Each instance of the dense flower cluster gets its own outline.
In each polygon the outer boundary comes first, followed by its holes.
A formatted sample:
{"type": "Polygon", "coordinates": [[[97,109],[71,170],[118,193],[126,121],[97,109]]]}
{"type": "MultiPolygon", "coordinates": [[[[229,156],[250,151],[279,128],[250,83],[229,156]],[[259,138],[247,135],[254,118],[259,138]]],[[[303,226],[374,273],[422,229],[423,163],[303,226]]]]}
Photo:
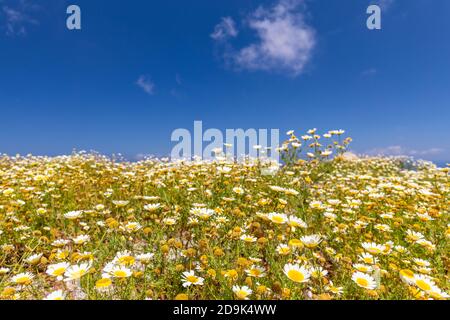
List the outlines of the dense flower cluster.
{"type": "MultiPolygon", "coordinates": [[[[286,165],[268,169],[260,161],[254,160],[238,163],[220,157],[217,161],[173,162],[151,159],[135,162],[118,162],[99,155],[82,153],[58,157],[0,157],[0,299],[447,299],[449,284],[449,251],[450,225],[448,219],[450,199],[449,169],[424,162],[409,164],[400,159],[347,157],[338,151],[346,145],[338,143],[324,149],[315,130],[298,139],[290,132],[290,139],[284,144],[286,165]],[[309,143],[308,160],[298,160],[297,151],[305,143],[309,143]],[[339,155],[330,160],[333,149],[339,155]]],[[[323,137],[339,136],[343,132],[328,132],[323,137]]]]}

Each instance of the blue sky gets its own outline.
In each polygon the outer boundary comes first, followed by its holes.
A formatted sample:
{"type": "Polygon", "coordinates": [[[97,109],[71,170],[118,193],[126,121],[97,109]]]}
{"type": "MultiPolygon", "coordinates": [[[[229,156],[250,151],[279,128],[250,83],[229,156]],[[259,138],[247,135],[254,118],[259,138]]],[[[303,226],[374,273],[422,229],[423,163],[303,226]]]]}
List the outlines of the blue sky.
{"type": "Polygon", "coordinates": [[[300,132],[316,127],[321,131],[344,129],[354,140],[352,147],[356,152],[416,155],[420,158],[441,161],[450,160],[450,15],[450,2],[446,0],[378,0],[382,7],[382,30],[369,31],[366,26],[368,0],[339,1],[319,0],[299,1],[273,0],[269,1],[243,0],[212,1],[208,0],[185,1],[51,0],[0,0],[0,153],[53,155],[70,153],[73,149],[95,150],[106,154],[121,153],[132,159],[138,154],[167,155],[175,144],[170,141],[171,132],[178,128],[192,129],[194,120],[202,120],[204,128],[278,128],[283,132],[293,128],[300,132]],[[66,7],[71,4],[79,5],[82,12],[82,31],[69,31],[66,27],[66,7]]]}

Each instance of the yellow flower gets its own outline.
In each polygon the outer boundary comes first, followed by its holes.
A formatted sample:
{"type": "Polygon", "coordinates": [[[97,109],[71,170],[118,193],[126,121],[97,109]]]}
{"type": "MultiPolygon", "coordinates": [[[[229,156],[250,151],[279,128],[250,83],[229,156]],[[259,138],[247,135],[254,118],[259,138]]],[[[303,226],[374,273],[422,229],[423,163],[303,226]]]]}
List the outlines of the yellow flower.
{"type": "Polygon", "coordinates": [[[291,280],[297,283],[301,283],[309,281],[310,276],[310,272],[303,266],[302,266],[295,264],[286,264],[283,270],[286,276],[291,280]]]}

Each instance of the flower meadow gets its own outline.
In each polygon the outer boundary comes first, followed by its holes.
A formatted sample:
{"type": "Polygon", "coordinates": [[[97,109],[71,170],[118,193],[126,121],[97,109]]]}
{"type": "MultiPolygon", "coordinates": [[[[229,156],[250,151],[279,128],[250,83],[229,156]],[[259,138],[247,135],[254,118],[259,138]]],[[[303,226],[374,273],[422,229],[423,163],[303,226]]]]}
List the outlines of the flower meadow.
{"type": "Polygon", "coordinates": [[[218,151],[216,160],[170,161],[163,159],[147,159],[136,162],[121,161],[92,153],[79,152],[69,156],[48,157],[26,156],[0,156],[0,299],[46,299],[135,300],[154,299],[200,300],[245,299],[255,300],[404,299],[449,299],[449,251],[450,225],[448,220],[450,199],[449,168],[439,168],[429,162],[387,157],[358,157],[345,151],[352,139],[343,137],[344,131],[332,131],[319,135],[315,129],[299,137],[291,130],[280,149],[283,166],[257,158],[237,162],[218,151]]]}

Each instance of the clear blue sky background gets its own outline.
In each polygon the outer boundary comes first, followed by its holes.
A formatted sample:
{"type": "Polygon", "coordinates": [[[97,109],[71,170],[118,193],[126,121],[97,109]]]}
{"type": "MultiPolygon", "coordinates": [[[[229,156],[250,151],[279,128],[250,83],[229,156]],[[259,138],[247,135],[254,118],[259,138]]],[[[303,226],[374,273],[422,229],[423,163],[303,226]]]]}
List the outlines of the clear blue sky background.
{"type": "Polygon", "coordinates": [[[222,58],[225,49],[210,36],[222,17],[232,17],[240,33],[228,44],[239,49],[258,41],[258,35],[245,23],[260,5],[267,9],[279,1],[233,0],[160,1],[76,0],[70,1],[44,0],[38,1],[0,0],[0,153],[66,154],[75,149],[95,150],[106,154],[121,153],[131,158],[139,154],[168,154],[175,143],[170,142],[171,132],[178,127],[192,129],[194,120],[203,120],[205,128],[280,128],[283,132],[293,128],[300,132],[316,126],[321,131],[343,128],[354,138],[353,149],[358,152],[376,152],[416,154],[423,158],[442,161],[450,158],[450,0],[383,0],[382,31],[369,31],[366,26],[368,0],[309,0],[291,14],[301,12],[307,25],[314,30],[315,47],[301,72],[295,76],[277,68],[276,64],[269,70],[251,70],[233,67],[222,58]],[[69,4],[78,4],[82,11],[82,31],[69,31],[66,27],[66,9],[69,4]],[[154,83],[153,91],[150,95],[135,83],[143,74],[154,83]]]}

